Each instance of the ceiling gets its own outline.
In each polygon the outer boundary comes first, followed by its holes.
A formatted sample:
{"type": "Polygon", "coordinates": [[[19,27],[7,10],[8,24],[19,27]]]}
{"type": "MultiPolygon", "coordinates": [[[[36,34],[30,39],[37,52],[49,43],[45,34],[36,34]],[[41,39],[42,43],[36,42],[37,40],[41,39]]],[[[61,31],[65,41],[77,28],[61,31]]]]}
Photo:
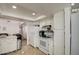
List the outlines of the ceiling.
{"type": "Polygon", "coordinates": [[[68,3],[1,3],[0,6],[0,13],[1,15],[5,15],[14,17],[23,19],[33,21],[34,21],[50,16],[52,16],[57,12],[64,9],[65,7],[69,7],[71,5],[68,3]],[[18,8],[14,9],[12,8],[12,5],[14,5],[18,8]],[[32,15],[33,12],[37,14],[36,15],[32,15]]]}

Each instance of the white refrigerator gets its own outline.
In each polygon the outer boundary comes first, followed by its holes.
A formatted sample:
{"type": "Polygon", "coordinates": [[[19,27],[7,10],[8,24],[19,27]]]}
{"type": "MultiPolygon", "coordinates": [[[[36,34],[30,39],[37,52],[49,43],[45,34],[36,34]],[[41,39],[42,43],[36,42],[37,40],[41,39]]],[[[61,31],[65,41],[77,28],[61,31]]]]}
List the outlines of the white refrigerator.
{"type": "Polygon", "coordinates": [[[79,12],[77,13],[73,13],[71,16],[71,44],[70,42],[71,46],[71,55],[79,55],[79,12]]]}

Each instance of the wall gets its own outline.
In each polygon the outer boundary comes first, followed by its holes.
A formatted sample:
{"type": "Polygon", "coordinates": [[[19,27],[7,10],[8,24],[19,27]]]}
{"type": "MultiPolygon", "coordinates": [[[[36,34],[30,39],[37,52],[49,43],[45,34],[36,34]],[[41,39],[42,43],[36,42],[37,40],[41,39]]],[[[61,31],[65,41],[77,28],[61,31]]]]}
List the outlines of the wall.
{"type": "Polygon", "coordinates": [[[28,32],[27,27],[30,27],[34,25],[33,23],[35,23],[30,21],[25,21],[25,22],[22,26],[22,32],[23,30],[22,34],[24,39],[27,39],[27,34],[28,32]]]}
{"type": "Polygon", "coordinates": [[[40,25],[40,27],[47,25],[52,25],[52,30],[53,28],[53,23],[54,25],[53,20],[53,16],[48,16],[50,17],[47,17],[38,21],[40,25]]]}
{"type": "Polygon", "coordinates": [[[4,19],[0,18],[0,33],[6,33],[11,34],[15,34],[20,32],[20,26],[21,24],[17,21],[11,21],[13,20],[9,21],[6,19],[4,19]]]}
{"type": "Polygon", "coordinates": [[[38,35],[40,33],[38,32],[39,29],[38,28],[40,27],[36,27],[35,25],[39,25],[39,22],[32,22],[32,21],[27,21],[27,22],[25,22],[25,24],[23,25],[23,35],[25,39],[27,39],[27,46],[28,44],[32,44],[35,47],[37,46],[37,42],[36,41],[37,41],[37,39],[39,39],[38,37],[39,35],[38,35]],[[36,44],[34,44],[33,42],[36,42],[36,44]],[[33,44],[32,44],[33,43],[33,44]]]}

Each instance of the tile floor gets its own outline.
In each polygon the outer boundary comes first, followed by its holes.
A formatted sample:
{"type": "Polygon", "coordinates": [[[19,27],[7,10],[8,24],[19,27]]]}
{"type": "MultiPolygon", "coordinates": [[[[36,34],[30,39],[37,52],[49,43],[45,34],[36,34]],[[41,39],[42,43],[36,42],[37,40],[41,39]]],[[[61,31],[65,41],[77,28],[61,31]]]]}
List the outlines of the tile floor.
{"type": "Polygon", "coordinates": [[[26,40],[23,40],[22,43],[22,49],[14,52],[12,52],[6,55],[47,55],[41,51],[40,50],[29,45],[26,45],[26,40]]]}

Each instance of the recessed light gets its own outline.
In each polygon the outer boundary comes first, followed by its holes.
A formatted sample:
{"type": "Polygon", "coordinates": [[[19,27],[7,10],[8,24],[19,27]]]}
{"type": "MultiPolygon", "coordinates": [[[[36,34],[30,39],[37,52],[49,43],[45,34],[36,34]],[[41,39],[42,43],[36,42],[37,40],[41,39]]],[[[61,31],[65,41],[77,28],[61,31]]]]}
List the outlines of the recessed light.
{"type": "Polygon", "coordinates": [[[76,5],[74,4],[76,3],[71,3],[72,6],[76,5]]]}
{"type": "Polygon", "coordinates": [[[36,13],[32,13],[33,16],[37,14],[36,13]]]}
{"type": "Polygon", "coordinates": [[[12,8],[16,9],[16,6],[14,5],[13,4],[12,8]]]}

